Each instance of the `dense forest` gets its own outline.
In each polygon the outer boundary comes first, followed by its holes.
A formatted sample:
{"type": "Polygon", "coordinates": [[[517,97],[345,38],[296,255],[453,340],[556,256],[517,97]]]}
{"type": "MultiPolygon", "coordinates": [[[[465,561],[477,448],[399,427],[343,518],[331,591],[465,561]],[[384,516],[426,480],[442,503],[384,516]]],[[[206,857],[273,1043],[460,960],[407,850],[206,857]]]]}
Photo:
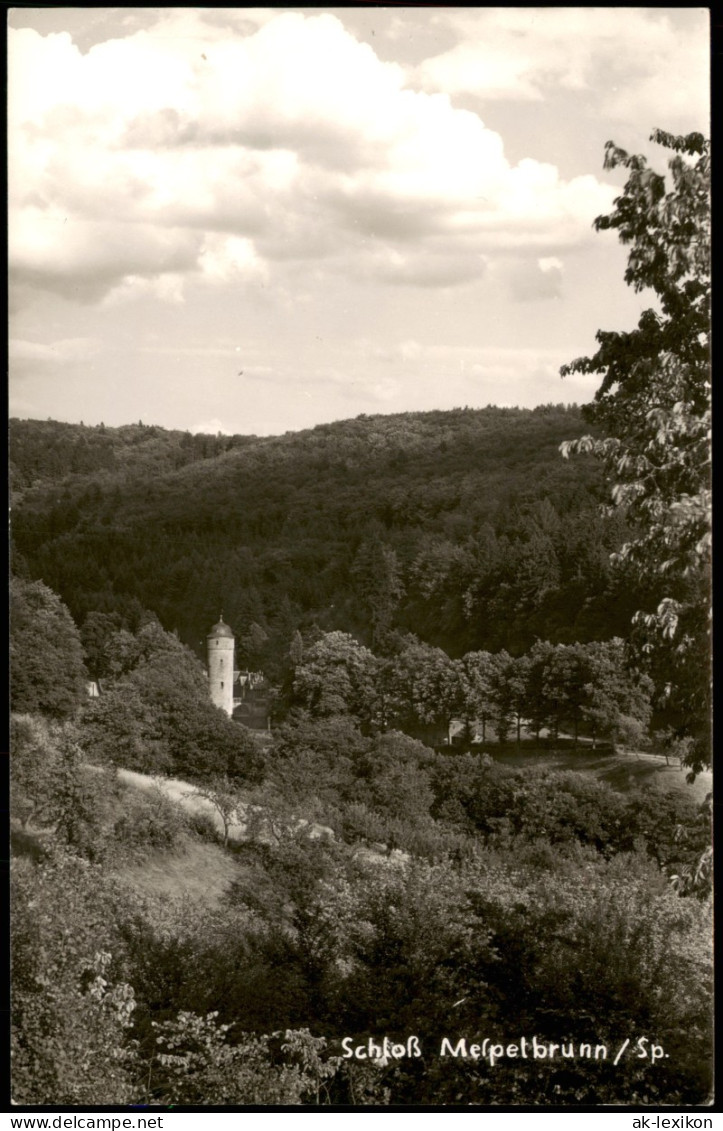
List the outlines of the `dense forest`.
{"type": "Polygon", "coordinates": [[[491,408],[356,419],[274,438],[194,436],[141,425],[113,430],[35,421],[11,421],[10,448],[14,494],[13,535],[17,571],[46,582],[61,595],[80,623],[90,611],[120,614],[132,624],[140,603],[195,649],[221,610],[239,637],[256,624],[285,650],[295,629],[312,626],[352,632],[367,644],[379,646],[390,629],[411,632],[455,655],[477,648],[521,652],[540,638],[562,643],[625,634],[641,590],[610,570],[609,557],[629,533],[621,517],[601,514],[608,493],[595,459],[562,460],[558,447],[581,431],[581,414],[575,407],[551,406],[534,410],[491,408]]]}

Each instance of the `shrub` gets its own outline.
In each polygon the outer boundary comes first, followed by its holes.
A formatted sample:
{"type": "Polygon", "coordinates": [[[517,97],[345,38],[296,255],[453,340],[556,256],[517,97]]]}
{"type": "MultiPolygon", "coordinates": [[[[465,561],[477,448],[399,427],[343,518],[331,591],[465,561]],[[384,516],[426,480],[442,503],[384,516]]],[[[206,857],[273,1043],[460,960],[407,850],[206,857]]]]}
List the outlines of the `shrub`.
{"type": "Polygon", "coordinates": [[[186,837],[188,830],[188,820],[184,813],[156,787],[147,793],[128,787],[121,797],[122,812],[115,819],[110,830],[110,838],[117,853],[141,859],[155,851],[167,851],[177,848],[186,837]]]}

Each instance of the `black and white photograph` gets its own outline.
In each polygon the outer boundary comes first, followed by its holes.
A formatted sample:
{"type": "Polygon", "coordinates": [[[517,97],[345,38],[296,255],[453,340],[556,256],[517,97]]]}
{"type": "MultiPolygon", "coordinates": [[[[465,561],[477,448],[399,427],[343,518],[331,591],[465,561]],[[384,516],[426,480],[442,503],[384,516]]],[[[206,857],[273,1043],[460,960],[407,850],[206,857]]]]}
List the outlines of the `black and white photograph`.
{"type": "Polygon", "coordinates": [[[713,1106],[710,221],[710,11],[694,7],[472,7],[358,4],[337,7],[10,7],[7,13],[9,268],[11,1106],[7,1110],[126,1111],[151,1128],[164,1113],[279,1109],[687,1112],[699,1120],[713,1106]]]}

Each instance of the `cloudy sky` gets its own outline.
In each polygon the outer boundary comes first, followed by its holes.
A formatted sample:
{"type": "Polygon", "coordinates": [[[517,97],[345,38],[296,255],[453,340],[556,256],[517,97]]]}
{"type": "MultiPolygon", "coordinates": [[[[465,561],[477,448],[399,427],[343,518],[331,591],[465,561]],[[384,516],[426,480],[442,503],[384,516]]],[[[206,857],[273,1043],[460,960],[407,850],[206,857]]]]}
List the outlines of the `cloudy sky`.
{"type": "Polygon", "coordinates": [[[594,348],[595,330],[631,327],[647,298],[629,293],[622,280],[626,254],[612,234],[593,232],[593,218],[608,209],[625,178],[601,168],[606,140],[649,154],[651,129],[708,132],[708,15],[706,9],[359,7],[351,8],[19,8],[9,11],[9,78],[11,415],[113,425],[137,421],[193,430],[272,434],[356,415],[492,404],[524,405],[590,400],[596,380],[559,377],[559,365],[594,348]]]}

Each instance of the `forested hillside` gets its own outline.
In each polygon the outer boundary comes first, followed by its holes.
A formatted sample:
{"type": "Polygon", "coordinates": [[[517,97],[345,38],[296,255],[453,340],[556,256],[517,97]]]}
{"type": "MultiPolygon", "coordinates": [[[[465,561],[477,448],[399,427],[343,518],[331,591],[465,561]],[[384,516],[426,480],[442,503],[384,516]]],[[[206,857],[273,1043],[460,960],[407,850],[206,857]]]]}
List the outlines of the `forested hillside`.
{"type": "Polygon", "coordinates": [[[411,632],[457,656],[473,648],[525,650],[538,638],[566,642],[624,635],[637,598],[630,588],[610,579],[609,556],[626,534],[623,520],[600,515],[606,493],[597,461],[580,459],[571,464],[561,459],[558,445],[581,431],[580,410],[560,405],[532,410],[488,408],[359,418],[273,438],[196,436],[140,425],[116,429],[33,421],[11,421],[10,442],[14,492],[13,533],[17,571],[29,578],[41,578],[61,595],[80,624],[90,610],[120,614],[136,629],[139,605],[150,610],[195,648],[221,609],[240,637],[255,624],[285,653],[295,629],[317,623],[321,628],[345,630],[378,647],[392,628],[411,632]]]}

